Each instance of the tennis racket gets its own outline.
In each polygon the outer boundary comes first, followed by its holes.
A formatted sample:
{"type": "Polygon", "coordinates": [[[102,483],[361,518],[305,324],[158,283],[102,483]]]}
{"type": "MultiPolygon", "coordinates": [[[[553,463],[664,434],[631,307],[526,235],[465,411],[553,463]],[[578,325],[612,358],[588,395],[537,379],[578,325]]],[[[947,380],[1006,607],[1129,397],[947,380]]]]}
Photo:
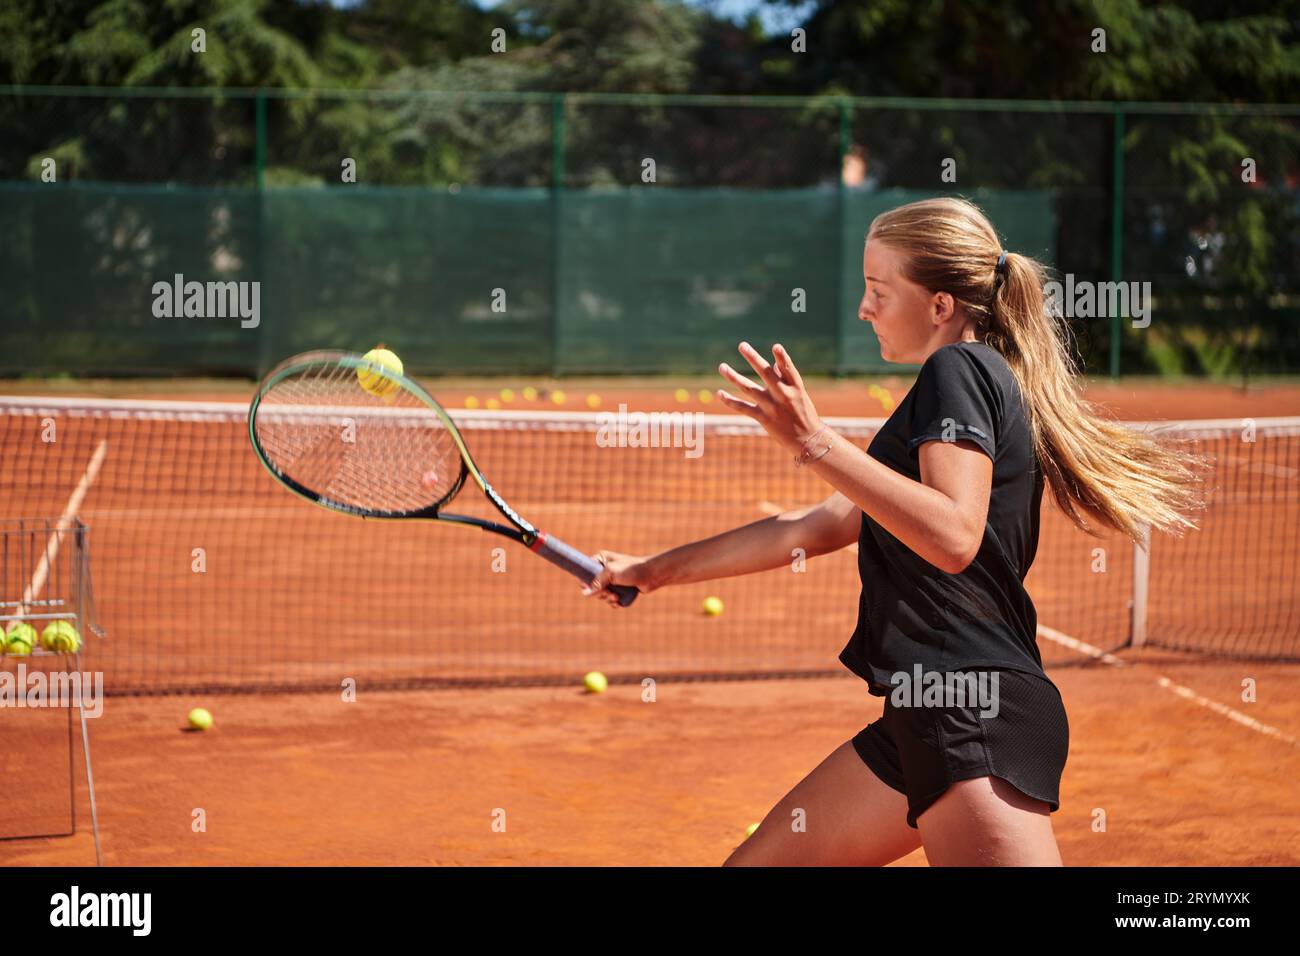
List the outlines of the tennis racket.
{"type": "MultiPolygon", "coordinates": [[[[270,371],[260,384],[248,413],[249,435],[257,456],[276,481],[309,501],[335,511],[365,518],[434,520],[478,527],[514,540],[587,584],[603,569],[601,563],[552,536],[546,535],[516,513],[484,479],[453,420],[429,393],[413,380],[357,355],[335,351],[317,351],[294,356],[270,371]],[[509,524],[444,511],[464,486],[470,477],[509,524]]],[[[614,585],[621,606],[629,606],[640,592],[633,586],[614,585]]]]}

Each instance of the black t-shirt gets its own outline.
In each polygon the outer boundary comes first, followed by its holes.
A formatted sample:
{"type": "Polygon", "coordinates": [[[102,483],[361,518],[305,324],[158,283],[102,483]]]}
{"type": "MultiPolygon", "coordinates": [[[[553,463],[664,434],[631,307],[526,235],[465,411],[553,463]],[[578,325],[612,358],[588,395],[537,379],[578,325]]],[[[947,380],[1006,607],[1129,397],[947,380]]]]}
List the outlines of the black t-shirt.
{"type": "Polygon", "coordinates": [[[923,365],[914,386],[871,441],[867,453],[896,471],[919,482],[919,446],[929,440],[970,440],[994,461],[987,521],[978,555],[961,573],[951,574],[935,568],[864,513],[861,526],[858,563],[862,586],[857,627],[839,660],[869,683],[872,695],[883,696],[892,690],[891,675],[901,671],[911,676],[917,663],[927,672],[997,666],[1044,676],[1036,640],[1036,610],[1022,583],[1037,551],[1043,480],[1017,381],[1001,354],[983,343],[961,342],[939,348],[923,365]]]}

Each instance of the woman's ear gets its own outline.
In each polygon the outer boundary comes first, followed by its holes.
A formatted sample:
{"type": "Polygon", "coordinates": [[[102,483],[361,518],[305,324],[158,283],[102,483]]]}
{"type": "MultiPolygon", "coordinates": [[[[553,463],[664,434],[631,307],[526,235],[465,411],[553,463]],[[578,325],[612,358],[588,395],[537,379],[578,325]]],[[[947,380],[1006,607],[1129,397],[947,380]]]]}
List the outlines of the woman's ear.
{"type": "Polygon", "coordinates": [[[938,292],[933,295],[931,303],[931,315],[933,324],[937,326],[950,321],[954,316],[956,309],[956,303],[952,295],[946,292],[938,292]]]}

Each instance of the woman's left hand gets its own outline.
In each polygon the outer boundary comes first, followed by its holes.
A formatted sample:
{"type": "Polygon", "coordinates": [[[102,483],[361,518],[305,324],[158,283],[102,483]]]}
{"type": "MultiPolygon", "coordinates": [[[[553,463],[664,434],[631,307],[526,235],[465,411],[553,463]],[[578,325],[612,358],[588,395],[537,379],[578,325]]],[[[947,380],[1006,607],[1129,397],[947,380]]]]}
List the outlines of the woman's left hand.
{"type": "Polygon", "coordinates": [[[823,425],[788,352],[779,343],[773,347],[774,362],[770,363],[747,342],[741,342],[738,350],[760,377],[766,389],[754,384],[726,363],[719,364],[719,373],[737,387],[741,397],[736,397],[721,389],[717,393],[723,403],[757,421],[772,438],[797,455],[823,425]]]}

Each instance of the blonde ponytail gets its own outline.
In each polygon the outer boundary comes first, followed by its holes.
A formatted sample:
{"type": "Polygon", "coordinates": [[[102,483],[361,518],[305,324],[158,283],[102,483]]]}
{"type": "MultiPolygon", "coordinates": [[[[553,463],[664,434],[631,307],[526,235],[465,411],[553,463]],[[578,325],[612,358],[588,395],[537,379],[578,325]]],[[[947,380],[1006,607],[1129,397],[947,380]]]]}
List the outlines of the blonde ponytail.
{"type": "Polygon", "coordinates": [[[1059,507],[1081,529],[1095,533],[1094,520],[1140,541],[1147,527],[1176,534],[1196,526],[1190,516],[1201,507],[1199,458],[1102,415],[1079,394],[1066,324],[1049,310],[1045,293],[1046,269],[1033,258],[1007,252],[1003,269],[996,268],[1002,251],[996,232],[978,207],[963,199],[943,198],[912,203],[883,213],[874,220],[867,234],[906,256],[905,277],[929,290],[949,292],[975,322],[977,338],[1002,354],[1018,381],[1033,434],[1038,460],[1059,507]]]}

